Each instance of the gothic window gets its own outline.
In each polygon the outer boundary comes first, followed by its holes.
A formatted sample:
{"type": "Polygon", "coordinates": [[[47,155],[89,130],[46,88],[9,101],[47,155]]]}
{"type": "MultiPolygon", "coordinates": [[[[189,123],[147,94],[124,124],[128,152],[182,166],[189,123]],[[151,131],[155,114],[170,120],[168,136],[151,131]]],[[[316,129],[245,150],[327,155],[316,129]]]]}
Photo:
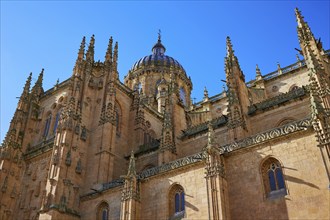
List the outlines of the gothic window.
{"type": "Polygon", "coordinates": [[[97,214],[97,220],[108,220],[109,218],[109,206],[106,202],[102,202],[98,207],[97,214]]]}
{"type": "Polygon", "coordinates": [[[53,132],[55,135],[56,131],[60,117],[61,111],[60,109],[56,115],[54,125],[53,132]]]}
{"type": "Polygon", "coordinates": [[[49,114],[45,122],[44,130],[43,135],[43,137],[47,137],[48,135],[49,130],[51,122],[52,115],[50,114],[49,114]]]}
{"type": "Polygon", "coordinates": [[[187,103],[186,102],[186,95],[185,91],[183,87],[181,87],[180,90],[180,98],[182,101],[183,105],[187,106],[186,105],[187,103]]]}
{"type": "Polygon", "coordinates": [[[175,184],[171,189],[169,195],[169,211],[170,219],[180,219],[184,218],[185,210],[185,193],[183,187],[177,184],[175,184]]]}
{"type": "Polygon", "coordinates": [[[279,161],[274,158],[271,157],[264,161],[261,167],[262,176],[266,195],[267,198],[276,198],[284,196],[287,194],[282,168],[282,167],[279,161]]]}

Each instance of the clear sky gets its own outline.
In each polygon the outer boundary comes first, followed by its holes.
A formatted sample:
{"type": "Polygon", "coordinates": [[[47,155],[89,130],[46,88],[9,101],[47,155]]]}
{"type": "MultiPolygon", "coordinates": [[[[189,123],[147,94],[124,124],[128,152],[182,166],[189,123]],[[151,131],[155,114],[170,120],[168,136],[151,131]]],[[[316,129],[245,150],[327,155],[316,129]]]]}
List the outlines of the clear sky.
{"type": "Polygon", "coordinates": [[[161,29],[162,37],[162,42],[166,48],[166,54],[178,60],[192,79],[193,85],[192,98],[196,98],[196,102],[202,100],[204,85],[208,89],[210,97],[222,91],[223,83],[220,79],[225,79],[224,64],[226,36],[230,36],[236,54],[247,81],[255,78],[255,65],[258,64],[263,75],[276,70],[277,61],[283,67],[295,63],[297,51],[293,48],[299,48],[299,44],[296,30],[297,25],[293,8],[298,7],[307,21],[316,37],[321,37],[324,48],[329,49],[330,11],[330,5],[329,0],[317,1],[303,1],[287,0],[285,1],[169,1],[25,1],[1,1],[1,124],[0,143],[7,131],[21,92],[29,73],[33,72],[33,84],[42,68],[45,68],[43,85],[45,90],[51,88],[59,77],[60,82],[70,77],[75,62],[82,37],[85,36],[88,44],[92,34],[95,34],[95,60],[103,61],[110,36],[119,43],[119,72],[121,81],[135,62],[142,57],[151,53],[152,46],[156,43],[158,30],[161,29]]]}

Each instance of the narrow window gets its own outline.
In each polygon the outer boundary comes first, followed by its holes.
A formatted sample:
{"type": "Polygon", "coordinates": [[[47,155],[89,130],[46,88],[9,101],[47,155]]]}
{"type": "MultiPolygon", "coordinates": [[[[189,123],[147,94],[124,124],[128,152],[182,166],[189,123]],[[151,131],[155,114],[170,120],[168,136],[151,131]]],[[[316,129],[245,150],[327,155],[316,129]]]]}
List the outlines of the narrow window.
{"type": "Polygon", "coordinates": [[[52,115],[50,113],[45,122],[44,132],[43,133],[43,137],[47,137],[48,135],[49,130],[50,126],[51,120],[52,115]]]}
{"type": "Polygon", "coordinates": [[[56,132],[56,131],[58,124],[60,116],[60,110],[56,115],[54,126],[53,131],[54,135],[56,132]]]}
{"type": "Polygon", "coordinates": [[[109,218],[109,206],[106,202],[102,202],[98,207],[97,212],[97,218],[95,219],[100,220],[108,220],[109,218]]]}
{"type": "Polygon", "coordinates": [[[169,213],[170,219],[180,219],[184,218],[185,212],[185,194],[182,186],[175,184],[171,189],[169,193],[169,213]]]}
{"type": "Polygon", "coordinates": [[[263,178],[265,192],[267,198],[276,198],[281,197],[287,194],[282,169],[282,167],[279,161],[274,158],[268,158],[262,165],[261,170],[263,178]]]}

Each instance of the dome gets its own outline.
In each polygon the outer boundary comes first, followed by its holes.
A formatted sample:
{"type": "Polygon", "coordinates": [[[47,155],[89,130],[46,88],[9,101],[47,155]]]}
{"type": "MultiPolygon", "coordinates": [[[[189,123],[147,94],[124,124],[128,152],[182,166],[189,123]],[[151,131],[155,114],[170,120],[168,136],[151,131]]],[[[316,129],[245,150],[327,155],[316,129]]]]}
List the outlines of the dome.
{"type": "Polygon", "coordinates": [[[143,67],[154,66],[161,66],[172,67],[181,70],[185,73],[185,71],[181,64],[178,61],[171,57],[166,55],[165,54],[166,49],[161,42],[160,35],[158,38],[158,42],[153,46],[152,50],[152,54],[144,57],[140,59],[132,66],[131,71],[135,71],[143,67]]]}

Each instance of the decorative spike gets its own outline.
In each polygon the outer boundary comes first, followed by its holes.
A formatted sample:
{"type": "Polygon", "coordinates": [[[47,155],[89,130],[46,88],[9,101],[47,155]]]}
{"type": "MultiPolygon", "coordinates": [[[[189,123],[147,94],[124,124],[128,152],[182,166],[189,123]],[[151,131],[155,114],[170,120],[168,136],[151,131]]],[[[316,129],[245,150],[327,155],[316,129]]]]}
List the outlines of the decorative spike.
{"type": "Polygon", "coordinates": [[[136,176],[136,170],[135,163],[135,159],[133,149],[131,153],[129,165],[128,172],[127,176],[136,176]]]}
{"type": "Polygon", "coordinates": [[[258,80],[262,79],[261,71],[260,70],[258,66],[258,64],[256,64],[256,80],[258,80]]]}
{"type": "Polygon", "coordinates": [[[23,91],[20,97],[18,104],[17,109],[22,110],[23,110],[23,103],[26,103],[28,99],[29,95],[30,88],[32,77],[32,72],[31,72],[28,77],[26,81],[25,86],[24,85],[23,91]]]}
{"type": "Polygon", "coordinates": [[[295,12],[298,26],[298,34],[299,40],[302,44],[302,42],[307,42],[311,40],[315,42],[315,38],[308,24],[304,20],[304,18],[298,8],[295,8],[295,12]]]}
{"type": "Polygon", "coordinates": [[[86,60],[89,61],[93,62],[94,60],[94,43],[95,45],[94,33],[91,38],[90,42],[86,55],[86,60]]]}
{"type": "Polygon", "coordinates": [[[77,60],[83,60],[84,59],[85,45],[86,44],[85,41],[85,37],[84,35],[80,46],[80,48],[78,53],[78,57],[77,60]]]}
{"type": "Polygon", "coordinates": [[[204,89],[204,96],[203,101],[208,101],[209,100],[207,88],[205,86],[204,89]]]}
{"type": "Polygon", "coordinates": [[[227,36],[226,39],[226,45],[227,55],[228,59],[230,57],[234,57],[234,51],[232,46],[231,41],[229,36],[227,36]]]}
{"type": "Polygon", "coordinates": [[[105,58],[106,61],[111,62],[112,62],[113,56],[113,48],[112,43],[113,45],[113,40],[112,35],[109,40],[109,42],[105,58]]]}
{"type": "Polygon", "coordinates": [[[31,91],[32,96],[35,98],[39,96],[43,93],[43,86],[42,88],[43,79],[44,69],[42,69],[41,73],[40,73],[36,82],[31,91]]]}
{"type": "Polygon", "coordinates": [[[281,73],[282,75],[282,71],[280,65],[280,64],[281,63],[277,62],[277,68],[279,76],[281,73]]]}
{"type": "Polygon", "coordinates": [[[115,64],[116,65],[117,65],[118,59],[118,42],[116,42],[115,45],[114,50],[113,61],[115,64]]]}

